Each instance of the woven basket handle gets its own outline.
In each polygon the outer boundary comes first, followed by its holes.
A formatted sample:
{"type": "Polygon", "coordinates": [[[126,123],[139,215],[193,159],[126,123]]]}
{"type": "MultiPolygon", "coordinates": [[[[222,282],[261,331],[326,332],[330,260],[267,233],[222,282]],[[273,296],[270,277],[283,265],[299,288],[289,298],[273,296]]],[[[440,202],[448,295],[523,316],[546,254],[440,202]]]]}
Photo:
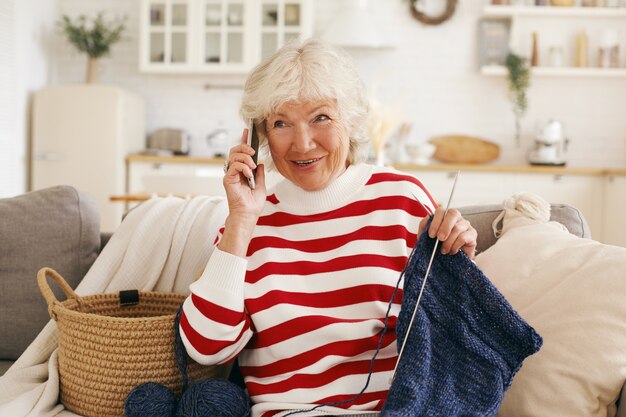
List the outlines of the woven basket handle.
{"type": "Polygon", "coordinates": [[[64,294],[69,298],[79,299],[79,297],[61,275],[51,268],[45,267],[38,271],[37,278],[38,285],[43,296],[48,304],[49,309],[55,304],[59,302],[50,287],[47,281],[48,276],[52,278],[61,288],[64,294]]]}

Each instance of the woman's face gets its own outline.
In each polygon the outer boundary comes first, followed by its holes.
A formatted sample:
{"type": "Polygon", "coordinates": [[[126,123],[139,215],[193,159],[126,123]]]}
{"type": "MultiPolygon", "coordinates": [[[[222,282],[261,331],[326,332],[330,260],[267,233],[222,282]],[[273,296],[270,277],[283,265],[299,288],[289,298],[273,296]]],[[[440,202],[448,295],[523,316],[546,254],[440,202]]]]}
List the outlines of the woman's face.
{"type": "Polygon", "coordinates": [[[340,119],[336,103],[332,101],[322,101],[320,102],[289,102],[284,104],[274,113],[270,114],[266,122],[268,142],[273,162],[280,173],[286,178],[303,189],[309,191],[316,191],[324,188],[345,171],[348,164],[347,160],[349,152],[349,137],[347,129],[340,119]]]}

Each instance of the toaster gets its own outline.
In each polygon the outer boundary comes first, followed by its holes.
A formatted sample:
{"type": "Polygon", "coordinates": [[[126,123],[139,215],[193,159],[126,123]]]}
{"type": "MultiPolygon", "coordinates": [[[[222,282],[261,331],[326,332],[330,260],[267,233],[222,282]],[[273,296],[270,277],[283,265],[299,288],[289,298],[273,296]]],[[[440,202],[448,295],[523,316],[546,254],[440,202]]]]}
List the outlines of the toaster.
{"type": "Polygon", "coordinates": [[[190,138],[188,133],[181,129],[161,128],[149,135],[148,140],[148,149],[164,150],[171,151],[175,154],[187,155],[189,153],[190,145],[190,138]]]}

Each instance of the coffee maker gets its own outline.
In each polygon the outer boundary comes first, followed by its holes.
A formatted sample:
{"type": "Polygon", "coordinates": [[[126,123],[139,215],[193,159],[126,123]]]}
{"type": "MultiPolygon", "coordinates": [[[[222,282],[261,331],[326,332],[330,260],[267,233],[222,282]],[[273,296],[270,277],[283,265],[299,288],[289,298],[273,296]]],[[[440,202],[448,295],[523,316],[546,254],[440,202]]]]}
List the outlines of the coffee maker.
{"type": "Polygon", "coordinates": [[[564,156],[569,140],[565,137],[564,126],[560,121],[554,120],[550,120],[539,125],[536,132],[534,145],[528,155],[528,160],[531,165],[566,166],[564,156]]]}

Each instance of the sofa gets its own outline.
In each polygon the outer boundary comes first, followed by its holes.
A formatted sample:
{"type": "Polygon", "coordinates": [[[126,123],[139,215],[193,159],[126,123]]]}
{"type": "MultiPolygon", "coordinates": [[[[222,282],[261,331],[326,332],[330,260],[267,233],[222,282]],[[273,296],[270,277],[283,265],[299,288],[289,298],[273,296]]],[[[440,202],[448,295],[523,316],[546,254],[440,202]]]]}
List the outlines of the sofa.
{"type": "MultiPolygon", "coordinates": [[[[35,278],[38,270],[45,266],[55,268],[74,289],[95,260],[111,235],[100,233],[99,213],[96,202],[90,195],[71,186],[58,186],[0,200],[0,291],[0,375],[4,374],[49,320],[47,306],[39,292],[35,278]]],[[[468,206],[459,209],[478,231],[478,253],[484,252],[496,242],[491,224],[502,211],[502,205],[468,206]]],[[[589,227],[582,213],[574,207],[563,204],[551,204],[551,219],[563,224],[574,235],[584,238],[591,238],[589,227]]],[[[62,293],[56,293],[58,299],[63,299],[62,293]]]]}

